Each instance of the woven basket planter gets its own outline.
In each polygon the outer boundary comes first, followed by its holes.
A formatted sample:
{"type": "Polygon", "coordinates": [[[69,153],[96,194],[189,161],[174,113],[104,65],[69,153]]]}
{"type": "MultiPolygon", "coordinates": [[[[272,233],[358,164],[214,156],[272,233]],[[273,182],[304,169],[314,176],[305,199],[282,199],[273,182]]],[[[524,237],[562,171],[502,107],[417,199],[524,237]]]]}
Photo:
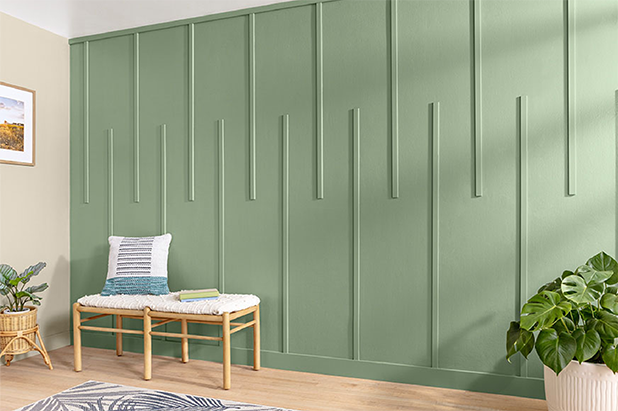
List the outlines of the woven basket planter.
{"type": "MultiPolygon", "coordinates": [[[[35,328],[37,324],[37,308],[32,306],[27,306],[30,310],[22,313],[4,314],[0,314],[0,352],[4,349],[14,337],[14,333],[21,331],[32,330],[31,332],[22,334],[32,341],[36,341],[36,332],[35,328]],[[7,335],[2,335],[6,333],[7,335]]],[[[26,353],[32,349],[30,344],[25,340],[20,338],[13,342],[5,354],[12,355],[26,353]]]]}

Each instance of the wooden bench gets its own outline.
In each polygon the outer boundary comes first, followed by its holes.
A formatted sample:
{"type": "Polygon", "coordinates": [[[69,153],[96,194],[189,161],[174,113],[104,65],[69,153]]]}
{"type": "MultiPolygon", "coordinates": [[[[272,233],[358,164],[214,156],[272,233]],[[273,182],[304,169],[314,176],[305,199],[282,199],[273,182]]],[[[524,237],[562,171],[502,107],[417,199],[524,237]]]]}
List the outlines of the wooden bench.
{"type": "Polygon", "coordinates": [[[85,306],[76,301],[73,305],[74,369],[77,373],[82,370],[81,330],[109,332],[116,333],[116,354],[120,357],[123,353],[122,340],[124,334],[131,334],[144,335],[144,379],[149,381],[152,377],[152,336],[176,337],[181,339],[182,362],[187,363],[189,359],[188,339],[223,341],[223,389],[231,389],[231,348],[230,341],[231,335],[246,328],[253,328],[253,349],[254,353],[253,370],[260,370],[260,325],[259,304],[234,312],[224,312],[220,315],[178,313],[163,311],[153,311],[149,306],[141,310],[85,306]],[[222,325],[222,337],[195,335],[188,333],[188,323],[222,325]],[[117,327],[113,328],[82,325],[87,322],[108,316],[115,316],[117,327]],[[154,331],[153,329],[172,322],[181,322],[181,333],[154,331]],[[122,324],[124,318],[143,320],[143,330],[124,329],[122,324]],[[253,313],[253,319],[247,322],[233,322],[233,321],[253,313]],[[81,318],[81,313],[93,313],[98,315],[81,318]]]}

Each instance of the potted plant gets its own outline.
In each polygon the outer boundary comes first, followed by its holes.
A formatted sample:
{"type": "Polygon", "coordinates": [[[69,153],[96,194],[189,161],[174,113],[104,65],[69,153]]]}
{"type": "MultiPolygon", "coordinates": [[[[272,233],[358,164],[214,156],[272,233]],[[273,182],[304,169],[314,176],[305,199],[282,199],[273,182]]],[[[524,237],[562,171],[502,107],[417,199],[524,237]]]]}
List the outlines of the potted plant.
{"type": "MultiPolygon", "coordinates": [[[[23,335],[35,342],[35,329],[37,322],[37,308],[40,304],[41,297],[35,294],[48,289],[48,284],[44,283],[40,285],[25,287],[31,278],[39,274],[46,265],[43,261],[29,267],[19,275],[10,265],[0,264],[0,293],[6,301],[6,305],[0,305],[0,351],[1,353],[14,338],[11,333],[29,330],[33,330],[23,335]],[[3,336],[3,332],[8,335],[3,336]],[[33,305],[25,305],[30,303],[33,305]]],[[[17,339],[5,352],[7,359],[16,354],[30,351],[30,346],[25,339],[17,339]]]]}
{"type": "Polygon", "coordinates": [[[519,321],[512,321],[506,337],[507,360],[519,351],[526,359],[534,348],[544,365],[545,389],[549,411],[618,411],[618,355],[618,264],[615,259],[601,251],[574,271],[566,271],[559,277],[543,286],[522,307],[519,321]]]}

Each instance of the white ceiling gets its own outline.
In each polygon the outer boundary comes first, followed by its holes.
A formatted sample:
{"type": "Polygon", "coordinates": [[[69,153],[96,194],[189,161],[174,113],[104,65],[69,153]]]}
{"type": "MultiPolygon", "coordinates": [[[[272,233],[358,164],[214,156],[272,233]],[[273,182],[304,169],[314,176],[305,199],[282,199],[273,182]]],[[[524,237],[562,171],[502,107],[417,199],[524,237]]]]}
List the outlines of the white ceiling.
{"type": "Polygon", "coordinates": [[[283,2],[291,0],[0,0],[0,11],[17,18],[67,38],[72,38],[182,19],[283,2]]]}

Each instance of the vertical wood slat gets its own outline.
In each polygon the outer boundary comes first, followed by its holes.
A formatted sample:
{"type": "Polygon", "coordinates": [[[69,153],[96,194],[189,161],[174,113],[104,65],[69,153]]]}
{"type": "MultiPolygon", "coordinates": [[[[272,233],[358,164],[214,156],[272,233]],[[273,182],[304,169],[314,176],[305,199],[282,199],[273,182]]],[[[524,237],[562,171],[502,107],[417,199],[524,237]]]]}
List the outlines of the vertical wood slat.
{"type": "Polygon", "coordinates": [[[108,131],[108,199],[108,236],[112,236],[114,231],[114,131],[111,127],[108,131]]]}
{"type": "Polygon", "coordinates": [[[160,203],[161,211],[161,234],[167,233],[167,135],[166,124],[162,124],[160,127],[161,149],[161,188],[161,205],[160,203]]]}
{"type": "Polygon", "coordinates": [[[354,348],[353,357],[356,361],[361,359],[360,352],[360,312],[361,268],[360,264],[361,258],[360,254],[361,250],[360,213],[360,208],[361,204],[360,197],[361,182],[360,178],[361,166],[361,152],[360,141],[361,131],[360,108],[353,109],[353,257],[353,299],[354,303],[353,314],[354,321],[353,330],[354,334],[353,336],[354,348]]]}
{"type": "Polygon", "coordinates": [[[398,39],[398,0],[391,0],[390,4],[391,46],[391,125],[391,197],[395,199],[399,198],[399,102],[399,84],[398,39]]]}
{"type": "Polygon", "coordinates": [[[134,88],[133,92],[134,96],[134,203],[140,203],[140,68],[139,45],[139,33],[134,33],[134,40],[133,56],[134,62],[134,88]]]}
{"type": "Polygon", "coordinates": [[[316,3],[316,26],[315,30],[316,34],[316,94],[317,106],[316,110],[317,122],[316,151],[316,199],[324,199],[324,151],[323,147],[324,141],[324,124],[323,120],[324,110],[323,89],[324,85],[323,80],[323,3],[316,3]]]}
{"type": "Polygon", "coordinates": [[[195,199],[195,115],[195,75],[194,71],[195,65],[195,25],[191,22],[188,26],[189,33],[188,45],[189,43],[189,59],[188,72],[189,82],[188,86],[189,96],[189,103],[188,112],[189,116],[188,149],[188,201],[193,202],[195,199]]]}
{"type": "MultiPolygon", "coordinates": [[[[519,261],[519,309],[516,315],[518,316],[521,309],[527,300],[528,276],[528,96],[521,96],[517,98],[517,134],[519,146],[519,184],[518,191],[519,202],[518,206],[519,210],[519,243],[518,247],[519,261]]],[[[520,366],[520,375],[526,377],[528,373],[527,361],[522,359],[520,366]]]]}
{"type": "Polygon", "coordinates": [[[255,13],[251,13],[249,16],[249,116],[250,120],[249,129],[250,133],[249,148],[249,200],[256,200],[257,193],[256,192],[256,94],[255,71],[255,13]]]}
{"type": "Polygon", "coordinates": [[[289,353],[289,115],[287,114],[281,118],[282,136],[282,230],[282,270],[283,272],[282,285],[283,297],[282,295],[283,309],[283,353],[289,353]]]}
{"type": "Polygon", "coordinates": [[[473,76],[474,87],[473,88],[473,111],[474,109],[473,122],[474,156],[474,193],[475,197],[482,197],[483,193],[483,163],[482,140],[482,59],[481,26],[481,0],[471,0],[470,4],[472,8],[472,23],[473,45],[472,43],[473,56],[472,60],[474,65],[473,76]]]}
{"type": "Polygon", "coordinates": [[[84,119],[83,142],[84,159],[83,168],[84,166],[83,175],[84,187],[83,200],[84,204],[89,204],[90,200],[90,136],[89,132],[90,124],[90,106],[89,102],[90,98],[90,72],[89,68],[90,44],[87,40],[84,44],[84,59],[83,66],[84,72],[83,76],[84,82],[83,86],[84,88],[84,103],[84,119]]]}
{"type": "Polygon", "coordinates": [[[225,120],[221,118],[218,122],[218,195],[219,199],[218,206],[218,247],[219,289],[221,293],[225,293],[225,120]]]}
{"type": "Polygon", "coordinates": [[[440,102],[435,102],[430,104],[430,119],[429,126],[430,130],[432,167],[431,172],[432,209],[431,214],[432,227],[431,232],[432,243],[431,247],[432,303],[432,351],[431,365],[435,368],[439,367],[439,240],[440,210],[439,206],[440,192],[440,102]]]}
{"type": "Polygon", "coordinates": [[[575,0],[564,0],[564,25],[565,33],[564,37],[565,41],[565,90],[566,88],[565,110],[567,142],[567,193],[570,197],[576,195],[577,189],[577,154],[576,150],[577,136],[576,109],[576,67],[575,62],[576,46],[575,42],[576,30],[576,25],[575,0]]]}

